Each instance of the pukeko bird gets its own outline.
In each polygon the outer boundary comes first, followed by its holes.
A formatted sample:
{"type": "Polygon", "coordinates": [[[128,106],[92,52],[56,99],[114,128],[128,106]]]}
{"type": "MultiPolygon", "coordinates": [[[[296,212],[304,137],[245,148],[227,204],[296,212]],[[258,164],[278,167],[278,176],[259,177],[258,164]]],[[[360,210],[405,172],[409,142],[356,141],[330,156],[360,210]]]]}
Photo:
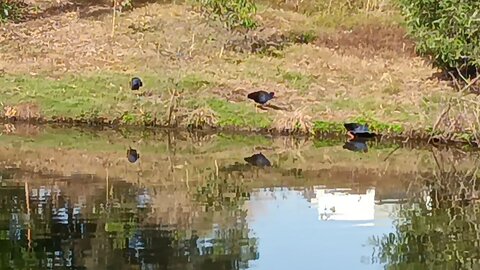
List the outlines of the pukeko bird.
{"type": "Polygon", "coordinates": [[[136,77],[133,77],[131,80],[130,85],[131,83],[131,90],[139,90],[139,88],[143,86],[143,84],[140,78],[136,77]]]}
{"type": "Polygon", "coordinates": [[[248,94],[247,97],[248,98],[254,100],[254,101],[262,106],[264,105],[270,100],[274,98],[274,92],[268,92],[261,90],[260,91],[256,91],[248,94]]]}
{"type": "Polygon", "coordinates": [[[249,157],[245,157],[244,160],[250,164],[256,166],[260,167],[271,166],[271,164],[269,160],[260,152],[261,153],[255,154],[249,157]]]}
{"type": "Polygon", "coordinates": [[[368,125],[364,125],[356,123],[345,123],[344,126],[347,130],[347,133],[351,139],[358,137],[363,138],[373,138],[377,135],[376,134],[369,131],[368,125]]]}
{"type": "Polygon", "coordinates": [[[131,163],[135,163],[140,157],[140,156],[137,152],[137,150],[133,149],[130,147],[129,148],[127,151],[127,157],[129,162],[131,163]]]}
{"type": "Polygon", "coordinates": [[[365,138],[357,138],[359,137],[352,139],[347,142],[343,145],[343,149],[345,149],[356,152],[368,152],[368,147],[366,143],[366,141],[369,139],[365,138]]]}

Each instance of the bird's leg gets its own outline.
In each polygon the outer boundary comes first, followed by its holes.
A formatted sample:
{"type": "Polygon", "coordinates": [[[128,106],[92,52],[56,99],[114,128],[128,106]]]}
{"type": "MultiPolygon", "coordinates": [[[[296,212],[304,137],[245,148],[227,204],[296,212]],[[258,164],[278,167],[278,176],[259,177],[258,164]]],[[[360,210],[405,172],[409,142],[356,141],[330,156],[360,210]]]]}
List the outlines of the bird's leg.
{"type": "Polygon", "coordinates": [[[354,139],[354,135],[350,132],[352,131],[348,131],[347,134],[349,138],[349,141],[354,139]]]}

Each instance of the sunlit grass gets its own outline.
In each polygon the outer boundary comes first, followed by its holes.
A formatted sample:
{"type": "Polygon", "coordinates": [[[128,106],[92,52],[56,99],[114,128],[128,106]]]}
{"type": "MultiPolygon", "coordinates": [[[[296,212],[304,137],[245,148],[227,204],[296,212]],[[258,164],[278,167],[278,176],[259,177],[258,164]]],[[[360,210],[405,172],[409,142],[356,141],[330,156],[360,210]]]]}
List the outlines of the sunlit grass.
{"type": "Polygon", "coordinates": [[[264,112],[255,113],[255,105],[252,101],[250,104],[240,104],[230,103],[226,101],[218,99],[211,99],[207,102],[211,108],[218,113],[218,122],[220,126],[224,126],[258,128],[265,128],[270,126],[272,119],[264,112]]]}

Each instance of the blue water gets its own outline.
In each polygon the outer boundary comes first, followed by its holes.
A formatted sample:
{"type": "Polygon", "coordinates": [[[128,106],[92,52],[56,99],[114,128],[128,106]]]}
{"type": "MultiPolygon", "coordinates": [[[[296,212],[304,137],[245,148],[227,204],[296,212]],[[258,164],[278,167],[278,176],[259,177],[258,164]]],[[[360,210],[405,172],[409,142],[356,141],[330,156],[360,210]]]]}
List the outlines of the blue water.
{"type": "Polygon", "coordinates": [[[318,210],[298,191],[280,191],[278,189],[274,191],[275,199],[270,197],[271,192],[260,191],[253,195],[249,203],[250,208],[257,209],[257,214],[249,217],[249,223],[253,236],[259,239],[259,259],[251,262],[250,269],[275,269],[384,269],[381,264],[372,264],[372,247],[369,243],[369,237],[376,235],[382,235],[393,231],[392,220],[388,215],[379,215],[385,212],[385,206],[371,205],[377,212],[375,219],[370,221],[351,221],[319,220],[318,210]]]}

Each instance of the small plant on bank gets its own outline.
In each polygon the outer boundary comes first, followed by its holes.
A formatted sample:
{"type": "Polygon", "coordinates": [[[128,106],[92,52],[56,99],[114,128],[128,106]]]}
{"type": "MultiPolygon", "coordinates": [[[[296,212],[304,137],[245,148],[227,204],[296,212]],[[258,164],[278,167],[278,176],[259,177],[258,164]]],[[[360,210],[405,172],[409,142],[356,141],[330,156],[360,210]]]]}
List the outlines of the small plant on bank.
{"type": "Polygon", "coordinates": [[[208,107],[202,107],[195,110],[188,114],[186,121],[187,125],[188,128],[193,129],[202,129],[205,127],[213,127],[217,125],[218,123],[218,118],[214,111],[212,110],[208,107]]]}
{"type": "Polygon", "coordinates": [[[257,23],[254,18],[257,8],[253,0],[193,0],[194,4],[199,7],[202,12],[211,18],[223,22],[226,27],[231,30],[240,27],[250,30],[257,27],[257,23]]]}
{"type": "Polygon", "coordinates": [[[430,57],[433,61],[433,65],[445,71],[460,71],[460,74],[464,76],[473,77],[478,73],[477,70],[480,66],[480,1],[474,0],[398,0],[407,24],[410,35],[415,39],[417,52],[421,55],[430,57]]]}
{"type": "Polygon", "coordinates": [[[273,125],[277,130],[291,134],[297,133],[301,133],[310,134],[314,133],[313,125],[312,121],[312,117],[305,113],[305,108],[299,108],[292,112],[280,112],[274,122],[273,125]]]}

